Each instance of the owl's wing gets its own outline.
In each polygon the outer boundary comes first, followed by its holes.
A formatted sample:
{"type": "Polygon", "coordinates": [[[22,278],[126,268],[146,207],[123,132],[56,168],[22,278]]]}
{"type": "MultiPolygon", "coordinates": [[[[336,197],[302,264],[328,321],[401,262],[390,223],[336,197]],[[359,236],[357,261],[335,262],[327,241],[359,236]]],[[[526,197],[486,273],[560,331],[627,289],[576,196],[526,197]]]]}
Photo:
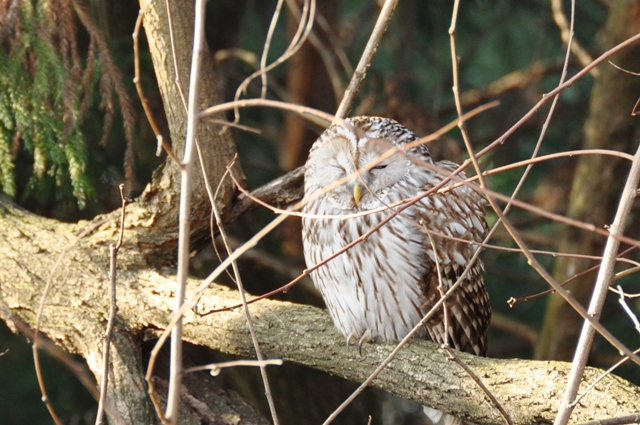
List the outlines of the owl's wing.
{"type": "MultiPolygon", "coordinates": [[[[484,211],[486,200],[477,192],[466,186],[461,186],[450,191],[425,197],[417,206],[415,219],[423,224],[427,236],[424,257],[426,269],[421,283],[421,289],[427,300],[423,308],[425,314],[441,298],[439,284],[445,292],[460,278],[478,246],[463,241],[482,242],[487,230],[484,211]]],[[[425,325],[430,339],[441,344],[446,342],[455,349],[478,355],[486,355],[486,332],[490,321],[491,309],[483,279],[484,267],[480,260],[476,260],[454,293],[446,302],[446,325],[448,337],[445,339],[445,312],[442,307],[425,325]]],[[[442,160],[436,165],[451,171],[457,169],[457,164],[442,160]]]]}

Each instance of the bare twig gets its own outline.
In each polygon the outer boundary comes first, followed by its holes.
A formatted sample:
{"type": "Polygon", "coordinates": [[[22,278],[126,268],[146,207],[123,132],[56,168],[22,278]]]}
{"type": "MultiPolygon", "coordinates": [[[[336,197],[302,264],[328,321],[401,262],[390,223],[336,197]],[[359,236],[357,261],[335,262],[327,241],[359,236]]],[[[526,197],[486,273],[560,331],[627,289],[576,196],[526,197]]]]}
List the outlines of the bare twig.
{"type": "MultiPolygon", "coordinates": [[[[63,350],[45,336],[43,335],[38,335],[38,344],[40,349],[45,349],[51,357],[58,361],[74,374],[96,400],[99,398],[99,392],[96,387],[93,376],[86,366],[76,361],[70,354],[63,350]]],[[[12,322],[16,329],[28,339],[35,341],[35,330],[19,316],[10,312],[12,311],[0,302],[0,313],[6,318],[12,322]]],[[[108,409],[109,415],[118,414],[108,409]]],[[[118,423],[122,423],[121,419],[118,423]]]]}
{"type": "MultiPolygon", "coordinates": [[[[456,51],[456,42],[455,38],[457,19],[459,7],[459,0],[454,1],[451,24],[449,30],[452,60],[453,85],[452,89],[457,112],[459,117],[464,116],[460,99],[458,63],[458,57],[456,51]]],[[[495,397],[476,375],[446,347],[445,347],[454,361],[463,368],[472,379],[476,382],[489,398],[496,407],[508,425],[513,425],[509,416],[495,397]]],[[[460,118],[458,126],[461,132],[466,147],[474,166],[476,173],[479,177],[479,183],[482,188],[488,188],[478,161],[474,154],[464,120],[460,118]]],[[[525,171],[518,186],[512,195],[511,200],[515,198],[518,190],[526,177],[528,171],[525,171]]],[[[504,215],[499,214],[500,219],[493,228],[492,232],[484,239],[488,239],[497,228],[499,222],[506,219],[504,215]]],[[[495,209],[494,202],[490,197],[489,201],[495,209]]],[[[505,214],[510,205],[509,202],[505,210],[505,214]]],[[[536,148],[534,155],[538,152],[536,148]]],[[[542,136],[538,143],[539,146],[542,136]]]]}
{"type": "MultiPolygon", "coordinates": [[[[236,283],[241,297],[243,308],[252,340],[265,390],[265,393],[274,424],[275,425],[279,424],[277,413],[266,370],[266,364],[263,364],[264,359],[256,335],[246,299],[246,295],[236,260],[231,263],[236,283]]],[[[221,217],[215,203],[220,186],[219,185],[214,195],[210,197],[212,208],[221,237],[228,254],[231,255],[232,251],[228,243],[221,217]]],[[[225,174],[221,177],[220,185],[225,179],[227,174],[232,172],[233,162],[227,166],[225,174]]]]}
{"type": "MultiPolygon", "coordinates": [[[[629,74],[636,76],[640,76],[640,73],[632,72],[628,70],[622,68],[610,61],[608,62],[617,69],[629,74]]],[[[639,108],[640,106],[640,97],[636,102],[632,110],[631,116],[636,116],[639,108]]]]}
{"type": "MultiPolygon", "coordinates": [[[[318,53],[323,63],[333,87],[335,99],[340,99],[343,93],[344,88],[339,74],[329,50],[325,44],[316,33],[316,31],[309,32],[309,41],[318,53]]],[[[333,29],[328,29],[328,23],[320,13],[316,11],[316,20],[323,29],[325,34],[332,42],[331,46],[334,50],[336,55],[349,70],[350,65],[343,50],[340,47],[337,41],[331,32],[333,29]]],[[[300,10],[297,4],[297,0],[287,0],[287,5],[293,14],[295,18],[299,20],[300,10]]]]}
{"type": "MultiPolygon", "coordinates": [[[[599,270],[588,312],[590,319],[597,321],[599,319],[613,273],[613,268],[620,242],[616,236],[623,234],[627,219],[635,198],[636,189],[640,176],[640,146],[636,153],[623,190],[613,224],[609,228],[610,235],[605,246],[601,268],[599,270]]],[[[570,405],[578,391],[581,379],[588,357],[595,330],[591,325],[589,320],[584,323],[573,361],[572,368],[561,404],[554,425],[566,425],[572,410],[570,405]]]]}
{"type": "MultiPolygon", "coordinates": [[[[618,44],[605,52],[571,78],[544,95],[542,99],[535,105],[517,122],[496,140],[477,153],[477,158],[481,157],[499,145],[504,143],[512,134],[526,122],[545,104],[554,96],[566,89],[570,87],[582,78],[594,68],[599,65],[610,57],[640,40],[640,34],[637,34],[618,44]]],[[[462,164],[466,168],[472,161],[467,160],[462,164]]]]}
{"type": "MultiPolygon", "coordinates": [[[[566,16],[562,9],[562,0],[551,0],[551,6],[553,18],[560,30],[562,40],[574,54],[582,66],[586,66],[594,60],[590,55],[581,45],[577,40],[572,40],[574,35],[573,28],[573,20],[569,26],[566,16]]],[[[597,78],[600,74],[598,69],[594,68],[590,72],[592,76],[597,78]]],[[[575,16],[573,6],[572,8],[572,21],[575,16]]]]}
{"type": "MultiPolygon", "coordinates": [[[[582,393],[578,395],[572,403],[572,407],[576,408],[575,407],[581,398],[582,398],[591,390],[604,378],[611,373],[618,367],[630,359],[627,355],[619,361],[608,369],[594,380],[582,393]]],[[[640,349],[634,350],[634,354],[640,353],[640,349]]]]}
{"type": "Polygon", "coordinates": [[[293,104],[285,102],[266,99],[246,99],[244,100],[238,100],[217,105],[212,106],[200,112],[200,117],[203,118],[217,113],[244,107],[272,107],[280,109],[292,111],[298,113],[304,118],[311,116],[318,117],[325,121],[327,126],[333,122],[335,118],[334,115],[312,108],[293,104]]]}
{"type": "Polygon", "coordinates": [[[635,414],[633,415],[623,416],[621,417],[611,418],[594,421],[589,422],[577,425],[615,425],[634,424],[640,422],[640,414],[635,414]]]}
{"type": "Polygon", "coordinates": [[[221,369],[225,368],[243,366],[253,366],[262,367],[272,365],[281,366],[284,362],[280,359],[269,359],[267,360],[240,360],[225,362],[193,367],[185,369],[183,373],[186,374],[204,370],[210,370],[210,374],[213,376],[219,375],[221,369]]]}
{"type": "Polygon", "coordinates": [[[98,407],[95,424],[99,425],[103,423],[103,416],[106,399],[108,382],[109,367],[110,361],[109,356],[111,338],[118,308],[116,295],[117,259],[118,251],[122,245],[123,241],[125,218],[125,210],[127,201],[124,192],[124,184],[120,184],[119,189],[122,202],[122,208],[119,241],[115,244],[110,244],[110,269],[109,273],[110,281],[110,298],[111,298],[109,318],[104,340],[103,363],[103,372],[100,387],[100,394],[98,407]]]}
{"type": "MultiPolygon", "coordinates": [[[[511,308],[517,303],[527,301],[555,292],[555,289],[552,288],[535,294],[519,298],[510,298],[507,302],[511,308]]],[[[589,273],[599,269],[600,263],[590,268],[582,271],[572,276],[563,282],[562,281],[561,286],[564,286],[571,282],[584,276],[589,273]]],[[[626,254],[637,248],[634,246],[629,248],[623,252],[618,254],[616,258],[618,260],[622,259],[621,257],[626,254]]],[[[600,262],[602,261],[602,257],[597,257],[593,258],[600,262]]],[[[620,272],[621,276],[629,273],[626,269],[624,272],[620,272]]],[[[637,268],[635,267],[627,270],[632,270],[637,268]]],[[[618,277],[616,274],[616,280],[618,277]]],[[[530,252],[534,252],[533,250],[530,252]]]]}
{"type": "Polygon", "coordinates": [[[385,0],[377,21],[358,64],[355,70],[336,113],[336,117],[345,118],[351,109],[364,79],[383,36],[392,17],[399,0],[385,0]]]}
{"type": "Polygon", "coordinates": [[[42,395],[42,399],[54,421],[58,425],[62,424],[55,411],[48,397],[44,380],[41,370],[39,358],[39,339],[40,325],[42,321],[42,317],[48,294],[53,285],[54,280],[58,269],[64,259],[68,253],[75,245],[81,239],[92,232],[111,218],[107,217],[91,224],[78,235],[76,239],[63,250],[59,255],[51,270],[50,275],[45,285],[36,316],[36,322],[32,337],[33,343],[33,349],[34,365],[38,382],[42,395]]]}
{"type": "MultiPolygon", "coordinates": [[[[438,281],[438,290],[440,294],[440,297],[444,297],[445,291],[443,284],[442,276],[439,257],[434,240],[426,225],[424,224],[424,220],[421,220],[419,224],[420,224],[428,236],[435,259],[436,268],[438,281]]],[[[444,340],[442,343],[443,347],[449,348],[449,324],[448,311],[446,301],[443,305],[443,313],[444,335],[444,340]]]]}
{"type": "Polygon", "coordinates": [[[619,285],[617,286],[619,294],[620,295],[619,302],[625,311],[632,321],[634,325],[634,327],[639,333],[640,331],[640,322],[639,322],[637,317],[627,304],[625,299],[625,295],[621,286],[619,285]]]}
{"type": "MultiPolygon", "coordinates": [[[[316,9],[316,0],[305,0],[298,28],[289,45],[285,52],[276,60],[267,66],[262,67],[244,80],[239,86],[234,97],[234,101],[238,101],[240,97],[245,91],[251,81],[258,76],[264,75],[272,69],[284,62],[297,52],[306,40],[312,28],[315,17],[316,9]]],[[[234,122],[239,122],[239,109],[234,108],[235,116],[234,122]]]]}
{"type": "Polygon", "coordinates": [[[489,398],[496,408],[500,413],[505,421],[509,425],[514,425],[510,417],[504,409],[497,399],[489,390],[475,373],[463,362],[458,358],[453,350],[450,347],[446,346],[444,348],[447,352],[449,354],[449,358],[462,368],[474,381],[483,391],[488,398],[489,398]]]}
{"type": "Polygon", "coordinates": [[[133,38],[134,62],[135,75],[133,80],[148,121],[149,122],[156,137],[157,145],[156,155],[159,157],[162,147],[175,164],[180,164],[179,160],[173,153],[170,145],[162,134],[158,125],[157,124],[149,105],[140,82],[140,71],[139,48],[139,33],[142,20],[147,8],[152,4],[150,0],[144,7],[140,9],[138,17],[136,21],[135,28],[132,37],[133,38]]]}
{"type": "MultiPolygon", "coordinates": [[[[545,136],[556,106],[559,99],[559,95],[555,95],[554,98],[544,123],[538,139],[530,159],[535,159],[537,156],[543,140],[545,136]]],[[[512,204],[512,200],[515,199],[523,186],[530,172],[533,167],[533,163],[530,163],[525,170],[511,196],[510,202],[504,207],[504,215],[508,214],[512,204]]],[[[565,81],[570,57],[571,41],[569,37],[567,50],[559,83],[560,86],[565,81]]],[[[573,19],[574,15],[572,14],[571,28],[573,29],[573,19]]]]}
{"type": "MultiPolygon", "coordinates": [[[[640,293],[630,294],[632,293],[624,293],[625,297],[631,299],[640,297],[640,293]]],[[[610,287],[609,290],[610,291],[616,294],[620,295],[620,293],[617,289],[610,287]]],[[[625,272],[634,269],[628,269],[624,271],[617,274],[616,273],[616,278],[621,275],[625,272]]],[[[640,271],[640,267],[639,266],[636,270],[633,271],[640,271]]]]}
{"type": "Polygon", "coordinates": [[[260,62],[260,68],[262,84],[261,94],[261,98],[266,98],[267,86],[267,80],[266,63],[271,42],[280,14],[283,2],[283,0],[278,0],[275,11],[274,11],[268,31],[265,42],[260,62]]]}
{"type": "MultiPolygon", "coordinates": [[[[191,184],[193,164],[193,154],[198,121],[198,100],[201,58],[203,49],[205,0],[196,0],[193,47],[188,104],[187,127],[184,156],[181,165],[181,195],[180,200],[177,280],[175,312],[180,311],[183,305],[186,291],[186,280],[188,275],[189,261],[189,255],[191,195],[191,184]]],[[[180,386],[182,374],[182,315],[178,315],[177,321],[172,329],[170,370],[169,379],[169,390],[167,398],[166,418],[161,418],[173,425],[177,423],[180,397],[180,386]]],[[[150,363],[148,374],[152,371],[150,363]]]]}

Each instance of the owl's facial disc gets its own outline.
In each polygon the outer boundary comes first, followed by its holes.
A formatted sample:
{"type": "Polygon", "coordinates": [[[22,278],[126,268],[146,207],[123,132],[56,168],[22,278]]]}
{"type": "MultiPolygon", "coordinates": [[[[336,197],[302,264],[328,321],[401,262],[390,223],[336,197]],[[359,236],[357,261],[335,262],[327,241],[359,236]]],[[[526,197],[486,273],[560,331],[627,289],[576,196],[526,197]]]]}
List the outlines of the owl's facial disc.
{"type": "Polygon", "coordinates": [[[322,148],[313,154],[314,180],[319,187],[325,187],[355,173],[358,169],[362,169],[358,177],[344,183],[328,192],[328,197],[335,206],[343,210],[364,210],[379,207],[391,187],[406,177],[411,167],[411,161],[402,153],[396,153],[381,160],[378,158],[395,145],[390,142],[366,136],[358,140],[355,134],[345,132],[325,142],[322,148]]]}

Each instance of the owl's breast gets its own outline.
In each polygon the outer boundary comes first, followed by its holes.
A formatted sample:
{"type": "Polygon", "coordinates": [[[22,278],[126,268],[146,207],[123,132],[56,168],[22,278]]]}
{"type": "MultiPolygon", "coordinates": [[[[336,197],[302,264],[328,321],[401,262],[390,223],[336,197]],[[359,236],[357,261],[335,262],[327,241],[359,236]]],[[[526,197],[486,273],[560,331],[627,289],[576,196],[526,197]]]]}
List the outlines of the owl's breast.
{"type": "Polygon", "coordinates": [[[419,284],[425,272],[426,256],[424,249],[425,235],[409,223],[405,217],[396,216],[365,239],[350,247],[351,243],[359,239],[389,216],[389,210],[362,216],[342,219],[303,219],[303,239],[305,246],[305,256],[308,265],[318,264],[339,253],[311,274],[315,284],[321,293],[337,328],[346,336],[361,336],[368,331],[371,337],[386,340],[396,340],[405,336],[422,317],[425,300],[419,284]]]}

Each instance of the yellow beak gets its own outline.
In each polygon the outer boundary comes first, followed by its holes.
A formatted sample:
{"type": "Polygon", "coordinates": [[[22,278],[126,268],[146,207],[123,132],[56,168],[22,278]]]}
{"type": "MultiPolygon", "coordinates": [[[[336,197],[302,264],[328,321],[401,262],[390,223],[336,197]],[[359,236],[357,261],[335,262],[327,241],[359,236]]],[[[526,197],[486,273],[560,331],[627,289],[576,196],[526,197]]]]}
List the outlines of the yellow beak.
{"type": "Polygon", "coordinates": [[[356,206],[359,203],[362,197],[363,193],[361,185],[356,181],[354,184],[353,191],[353,198],[355,202],[356,206]]]}

